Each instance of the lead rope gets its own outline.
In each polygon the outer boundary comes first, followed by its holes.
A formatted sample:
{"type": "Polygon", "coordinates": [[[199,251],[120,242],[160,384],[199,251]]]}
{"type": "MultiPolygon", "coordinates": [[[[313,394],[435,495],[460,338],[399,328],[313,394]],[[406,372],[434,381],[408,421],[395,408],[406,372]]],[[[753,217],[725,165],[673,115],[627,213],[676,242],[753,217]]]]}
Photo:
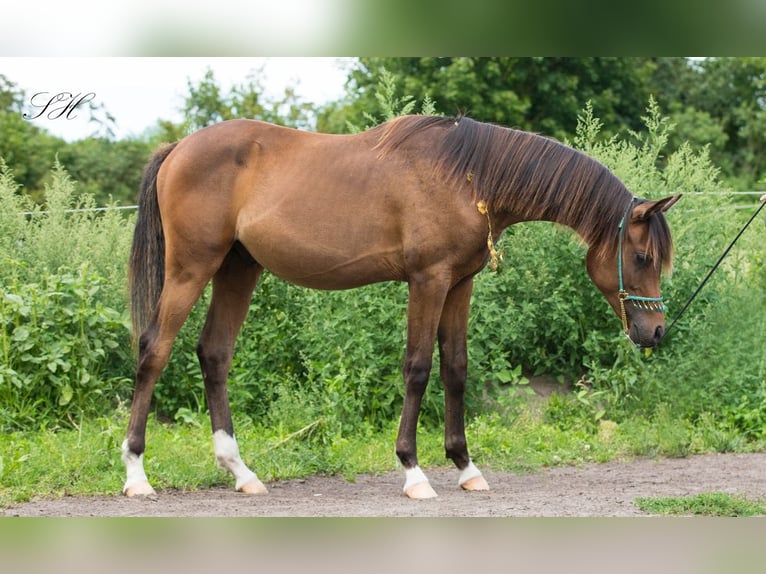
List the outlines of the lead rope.
{"type": "Polygon", "coordinates": [[[726,249],[716,262],[698,287],[687,301],[680,311],[675,317],[668,328],[665,333],[665,338],[677,322],[700,292],[715,271],[732,248],[752,222],[755,219],[766,204],[766,202],[761,202],[761,204],[726,249]]]}

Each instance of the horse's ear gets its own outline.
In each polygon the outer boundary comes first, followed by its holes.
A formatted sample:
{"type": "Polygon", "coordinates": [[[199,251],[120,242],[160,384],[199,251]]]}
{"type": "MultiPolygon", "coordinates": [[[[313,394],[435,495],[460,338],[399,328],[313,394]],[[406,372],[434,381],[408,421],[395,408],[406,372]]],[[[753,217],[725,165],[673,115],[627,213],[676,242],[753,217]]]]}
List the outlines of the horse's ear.
{"type": "Polygon", "coordinates": [[[632,221],[644,221],[656,213],[665,212],[673,206],[683,196],[679,194],[674,196],[669,196],[660,200],[648,201],[638,204],[633,210],[632,215],[632,221]]]}

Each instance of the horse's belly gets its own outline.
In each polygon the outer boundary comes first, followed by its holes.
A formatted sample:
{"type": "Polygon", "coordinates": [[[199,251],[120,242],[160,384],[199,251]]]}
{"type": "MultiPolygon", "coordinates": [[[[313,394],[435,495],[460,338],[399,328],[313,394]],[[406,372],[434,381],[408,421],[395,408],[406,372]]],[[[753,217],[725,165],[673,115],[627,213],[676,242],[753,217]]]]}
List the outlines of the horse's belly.
{"type": "Polygon", "coordinates": [[[392,209],[378,198],[368,197],[366,202],[346,200],[345,195],[335,190],[332,208],[327,195],[305,191],[302,196],[291,201],[278,198],[263,191],[239,215],[237,225],[237,239],[245,246],[256,261],[275,275],[296,284],[319,289],[345,289],[382,281],[404,279],[404,264],[400,221],[390,215],[392,209]]]}
{"type": "Polygon", "coordinates": [[[395,252],[373,247],[352,251],[319,243],[298,243],[287,240],[275,240],[268,241],[241,241],[258,263],[275,275],[294,284],[317,289],[346,289],[388,280],[404,280],[404,274],[401,263],[397,262],[395,252]]]}

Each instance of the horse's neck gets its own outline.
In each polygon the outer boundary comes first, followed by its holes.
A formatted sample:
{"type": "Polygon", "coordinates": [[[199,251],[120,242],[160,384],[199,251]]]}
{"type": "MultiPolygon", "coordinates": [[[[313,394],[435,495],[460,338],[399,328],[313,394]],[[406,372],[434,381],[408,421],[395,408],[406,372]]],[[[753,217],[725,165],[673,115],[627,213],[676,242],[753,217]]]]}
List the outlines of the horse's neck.
{"type": "Polygon", "coordinates": [[[569,221],[569,218],[565,217],[566,214],[562,211],[556,214],[550,212],[543,209],[526,208],[517,208],[493,210],[491,214],[495,229],[497,229],[499,233],[511,225],[518,223],[540,221],[546,221],[568,227],[584,238],[586,234],[580,229],[581,225],[577,222],[569,221]]]}
{"type": "MultiPolygon", "coordinates": [[[[591,244],[602,233],[595,231],[598,227],[605,224],[612,216],[605,210],[604,214],[597,221],[593,222],[593,215],[586,216],[582,210],[570,209],[565,204],[555,208],[549,207],[542,207],[526,204],[515,204],[505,209],[501,208],[490,209],[493,228],[496,238],[509,226],[517,223],[537,221],[544,221],[554,223],[571,229],[587,244],[591,244]]],[[[605,200],[601,200],[600,204],[596,198],[596,205],[605,205],[605,200]]]]}

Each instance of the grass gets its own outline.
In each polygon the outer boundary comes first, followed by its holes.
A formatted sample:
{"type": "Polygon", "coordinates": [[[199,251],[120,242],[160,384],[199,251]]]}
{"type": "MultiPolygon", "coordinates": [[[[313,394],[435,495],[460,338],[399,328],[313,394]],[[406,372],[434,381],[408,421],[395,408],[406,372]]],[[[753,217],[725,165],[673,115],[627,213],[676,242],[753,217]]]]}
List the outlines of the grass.
{"type": "MultiPolygon", "coordinates": [[[[127,413],[119,412],[111,416],[89,421],[74,421],[73,427],[12,433],[0,437],[0,507],[38,497],[57,497],[69,495],[107,495],[120,493],[124,479],[124,468],[120,458],[120,448],[127,426],[127,413]]],[[[284,428],[261,428],[246,419],[236,421],[237,435],[243,457],[264,481],[326,473],[343,475],[350,479],[360,472],[380,472],[397,467],[393,451],[393,427],[377,435],[361,430],[353,439],[334,434],[324,421],[317,421],[302,432],[289,432],[284,428]]],[[[171,424],[160,422],[152,415],[148,421],[145,469],[154,487],[158,489],[175,488],[189,490],[221,485],[233,485],[231,477],[216,466],[207,414],[186,415],[183,422],[171,424]]]]}
{"type": "Polygon", "coordinates": [[[635,502],[639,509],[652,514],[669,515],[695,515],[725,517],[739,517],[758,516],[766,514],[766,507],[763,500],[755,501],[742,496],[719,492],[714,492],[685,497],[677,497],[659,498],[647,497],[637,498],[635,502]]]}
{"type": "MultiPolygon", "coordinates": [[[[619,424],[612,421],[574,420],[566,425],[546,419],[544,408],[525,406],[501,412],[474,416],[467,420],[467,436],[474,461],[481,467],[523,473],[534,472],[544,467],[600,462],[644,456],[673,456],[716,451],[721,437],[710,433],[709,420],[697,427],[681,425],[682,431],[670,431],[671,423],[666,415],[619,424]]],[[[127,412],[123,408],[106,417],[89,420],[72,420],[69,428],[41,429],[0,435],[0,507],[38,497],[57,497],[69,495],[114,495],[120,493],[125,475],[119,451],[127,426],[127,412]]],[[[318,474],[339,475],[351,480],[360,473],[380,473],[400,468],[393,451],[398,421],[392,421],[382,429],[358,428],[343,433],[330,421],[321,418],[295,428],[285,425],[265,427],[239,415],[234,422],[243,458],[265,482],[318,474]]],[[[220,485],[234,486],[231,477],[216,466],[207,413],[187,411],[172,425],[150,416],[147,432],[146,472],[156,490],[171,488],[191,490],[220,485]]],[[[418,439],[421,466],[428,468],[447,465],[443,449],[443,430],[438,426],[420,428],[418,439]]],[[[725,443],[738,445],[738,450],[757,450],[764,445],[730,439],[725,443]]]]}

